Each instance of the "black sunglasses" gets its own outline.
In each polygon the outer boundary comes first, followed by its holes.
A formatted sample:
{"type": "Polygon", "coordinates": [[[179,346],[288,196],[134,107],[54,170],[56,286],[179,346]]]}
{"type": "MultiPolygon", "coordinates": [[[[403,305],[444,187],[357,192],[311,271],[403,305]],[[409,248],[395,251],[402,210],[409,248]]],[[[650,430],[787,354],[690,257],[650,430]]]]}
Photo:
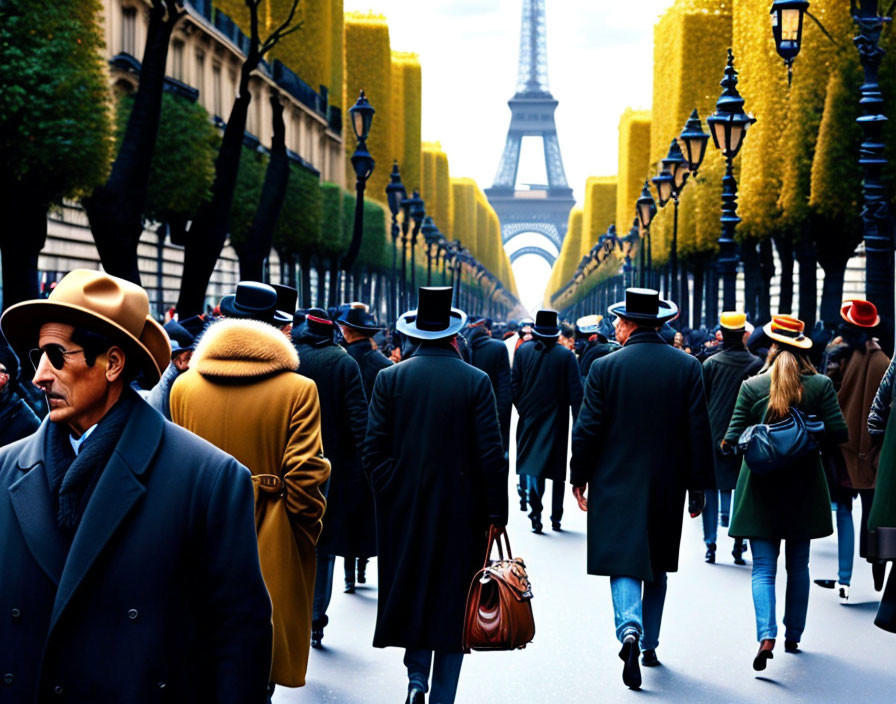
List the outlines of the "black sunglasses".
{"type": "Polygon", "coordinates": [[[35,348],[29,351],[29,355],[30,361],[36,371],[44,354],[46,354],[51,364],[55,369],[60,370],[63,368],[66,356],[79,353],[83,353],[84,349],[65,350],[62,346],[55,344],[50,344],[40,348],[35,348]]]}

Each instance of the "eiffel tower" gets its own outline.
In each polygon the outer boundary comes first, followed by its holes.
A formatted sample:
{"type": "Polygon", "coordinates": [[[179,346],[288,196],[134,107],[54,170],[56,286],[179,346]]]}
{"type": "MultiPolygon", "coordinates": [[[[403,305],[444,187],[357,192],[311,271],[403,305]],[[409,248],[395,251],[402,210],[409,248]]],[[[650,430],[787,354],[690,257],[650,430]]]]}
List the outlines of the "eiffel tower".
{"type": "MultiPolygon", "coordinates": [[[[569,213],[575,203],[572,190],[567,183],[553,115],[558,104],[548,88],[545,0],[523,0],[519,63],[516,93],[508,102],[511,112],[511,121],[503,153],[493,186],[485,191],[487,198],[498,214],[502,228],[502,240],[505,245],[517,235],[527,232],[539,233],[552,242],[559,252],[566,233],[569,213]],[[516,188],[522,139],[529,136],[541,137],[548,183],[532,185],[522,189],[516,188]]],[[[538,246],[528,246],[511,255],[512,261],[525,254],[539,254],[552,265],[556,258],[548,249],[538,246]]]]}

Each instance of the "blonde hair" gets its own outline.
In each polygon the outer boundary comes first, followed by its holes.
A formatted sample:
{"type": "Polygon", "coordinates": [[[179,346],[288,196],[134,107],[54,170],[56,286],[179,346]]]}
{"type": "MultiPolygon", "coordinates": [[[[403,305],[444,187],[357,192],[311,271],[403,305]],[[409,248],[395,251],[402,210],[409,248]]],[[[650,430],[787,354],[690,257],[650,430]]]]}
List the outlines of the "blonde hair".
{"type": "Polygon", "coordinates": [[[817,371],[805,355],[785,347],[779,347],[771,352],[769,360],[771,379],[768,408],[766,418],[767,422],[774,422],[785,418],[789,415],[791,407],[798,404],[802,398],[802,376],[808,374],[816,374],[817,371]]]}

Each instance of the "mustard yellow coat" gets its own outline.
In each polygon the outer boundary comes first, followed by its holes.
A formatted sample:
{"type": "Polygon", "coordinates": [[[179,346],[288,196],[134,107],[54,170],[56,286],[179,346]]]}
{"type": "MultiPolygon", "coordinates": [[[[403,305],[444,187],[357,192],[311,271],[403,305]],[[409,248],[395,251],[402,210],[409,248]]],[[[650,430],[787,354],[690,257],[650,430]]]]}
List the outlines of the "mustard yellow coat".
{"type": "Polygon", "coordinates": [[[272,601],[274,630],[272,682],[291,687],[304,686],[308,656],[315,575],[315,545],[320,534],[326,502],[321,489],[329,476],[330,466],[322,454],[319,399],[314,382],[295,373],[299,363],[295,349],[278,329],[260,322],[230,319],[214,323],[203,335],[193,355],[189,370],[180,376],[172,388],[170,400],[172,420],[219,447],[251,470],[256,500],[256,524],[261,570],[272,601]]]}

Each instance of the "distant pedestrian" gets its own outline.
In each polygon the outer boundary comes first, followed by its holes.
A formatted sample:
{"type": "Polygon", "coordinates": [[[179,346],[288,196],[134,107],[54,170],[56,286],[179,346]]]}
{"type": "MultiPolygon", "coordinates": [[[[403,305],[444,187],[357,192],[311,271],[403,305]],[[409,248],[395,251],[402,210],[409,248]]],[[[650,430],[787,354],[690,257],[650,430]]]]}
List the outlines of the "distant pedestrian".
{"type": "Polygon", "coordinates": [[[430,703],[447,704],[454,702],[463,657],[462,640],[466,598],[473,577],[482,565],[489,524],[505,526],[507,518],[507,477],[494,395],[487,375],[462,361],[454,340],[466,322],[466,314],[451,307],[452,290],[447,288],[420,288],[418,310],[403,315],[397,322],[398,331],[421,341],[413,357],[378,374],[370,408],[363,463],[375,490],[378,545],[379,594],[374,647],[405,647],[409,704],[422,704],[432,676],[430,703]]]}
{"type": "Polygon", "coordinates": [[[0,320],[4,334],[21,356],[32,350],[34,381],[49,398],[50,416],[31,437],[0,449],[0,610],[0,661],[3,665],[2,701],[21,704],[54,700],[96,704],[148,704],[165,700],[203,704],[261,704],[266,701],[271,659],[271,606],[259,568],[250,477],[245,467],[205,441],[166,421],[132,390],[129,382],[139,374],[152,384],[171,358],[167,336],[151,316],[146,292],[135,284],[95,271],[75,270],[64,277],[46,300],[25,301],[8,309],[0,320]]]}
{"type": "Polygon", "coordinates": [[[620,349],[621,345],[610,341],[603,326],[604,320],[603,315],[589,315],[578,319],[576,325],[581,335],[585,338],[586,342],[579,358],[579,367],[582,378],[587,379],[590,368],[594,361],[620,349]]]}
{"type": "Polygon", "coordinates": [[[358,364],[361,372],[366,397],[369,403],[372,396],[373,388],[378,373],[385,368],[392,366],[393,362],[373,344],[373,338],[383,331],[383,327],[378,324],[374,315],[370,313],[368,305],[361,303],[352,303],[339,317],[336,321],[340,328],[343,336],[345,349],[358,364]]]}
{"type": "Polygon", "coordinates": [[[691,515],[698,515],[702,506],[702,490],[713,487],[711,441],[701,366],[694,358],[667,344],[658,332],[663,323],[677,314],[676,304],[662,300],[654,289],[627,289],[625,301],[609,307],[616,317],[616,337],[624,348],[595,362],[589,372],[582,409],[573,431],[570,481],[581,509],[588,512],[588,574],[609,576],[615,616],[617,638],[622,644],[623,680],[632,690],[641,687],[639,652],[644,649],[643,665],[659,665],[656,653],[666,593],[667,573],[677,571],[686,491],[693,490],[691,515]]]}
{"type": "MultiPolygon", "coordinates": [[[[739,474],[729,535],[749,539],[753,557],[752,584],[759,650],[753,662],[754,669],[761,672],[772,657],[777,635],[775,584],[781,541],[785,541],[787,583],[784,619],[786,652],[797,652],[806,622],[810,586],[809,565],[810,540],[833,534],[830,495],[817,451],[795,461],[790,466],[763,476],[754,475],[744,461],[739,474]]],[[[726,451],[733,451],[742,433],[751,425],[776,422],[787,418],[794,407],[823,421],[827,439],[836,443],[847,442],[848,432],[831,380],[815,370],[808,357],[812,342],[804,333],[804,322],[790,316],[776,315],[763,329],[772,342],[768,370],[745,381],[741,387],[724,442],[726,451]]]]}
{"type": "Polygon", "coordinates": [[[516,352],[523,343],[532,340],[532,327],[535,321],[531,318],[523,318],[519,323],[516,332],[503,341],[508,350],[511,368],[514,362],[516,352]]]}
{"type": "Polygon", "coordinates": [[[188,369],[195,343],[195,337],[190,331],[175,320],[169,320],[164,327],[171,345],[171,360],[158,383],[149,392],[147,400],[151,406],[161,413],[167,420],[171,420],[170,407],[170,394],[171,388],[178,377],[188,369]]]}
{"type": "Polygon", "coordinates": [[[333,587],[335,556],[341,556],[346,560],[345,593],[353,593],[355,589],[355,560],[359,557],[365,560],[376,554],[375,531],[370,491],[361,463],[361,453],[367,426],[367,404],[358,363],[335,341],[336,326],[322,309],[310,308],[302,325],[292,330],[292,338],[299,356],[299,373],[315,382],[320,400],[323,445],[331,465],[331,473],[326,492],[327,510],[323,520],[323,530],[317,545],[317,569],[311,630],[311,646],[320,648],[324,630],[328,622],[327,611],[333,587]],[[363,521],[360,512],[368,519],[363,521]]]}
{"type": "MultiPolygon", "coordinates": [[[[836,588],[841,602],[848,601],[854,562],[855,532],[852,508],[856,494],[861,499],[862,511],[859,546],[860,556],[871,562],[874,585],[877,590],[883,589],[885,564],[869,559],[867,523],[875,492],[880,444],[868,431],[868,414],[890,362],[874,335],[880,323],[880,317],[873,303],[863,300],[845,301],[841,309],[842,322],[837,336],[824,351],[825,373],[832,379],[849,432],[849,442],[839,447],[831,447],[826,460],[831,495],[836,507],[839,567],[836,588]]],[[[814,580],[823,587],[835,587],[834,580],[814,580]]]]}
{"type": "Polygon", "coordinates": [[[0,342],[0,448],[28,436],[37,430],[40,424],[40,420],[26,403],[16,392],[14,387],[19,375],[19,361],[12,349],[7,346],[5,342],[0,342]]]}
{"type": "Polygon", "coordinates": [[[471,357],[471,364],[488,375],[495,395],[502,437],[502,441],[506,459],[509,451],[512,404],[511,378],[509,358],[506,347],[502,342],[492,338],[490,329],[491,321],[485,318],[474,318],[463,333],[469,345],[471,357]]]}
{"type": "MultiPolygon", "coordinates": [[[[751,354],[746,348],[745,341],[753,330],[743,313],[730,311],[721,313],[722,350],[703,361],[703,374],[713,443],[716,490],[706,492],[706,503],[703,513],[703,530],[706,549],[705,558],[706,563],[715,563],[719,522],[725,528],[729,527],[732,492],[736,485],[741,463],[736,456],[722,454],[720,444],[726,433],[742,382],[757,373],[763,367],[763,360],[751,354]]],[[[741,538],[736,538],[732,553],[735,564],[746,565],[743,555],[747,548],[745,541],[741,538]]]]}
{"type": "Polygon", "coordinates": [[[582,400],[583,387],[575,355],[557,342],[560,332],[557,311],[539,309],[532,330],[533,341],[521,347],[517,354],[511,377],[514,404],[519,414],[516,437],[517,443],[516,467],[530,510],[529,516],[533,532],[539,534],[543,532],[542,513],[547,478],[552,482],[551,522],[553,531],[561,531],[569,446],[569,425],[570,411],[575,422],[582,400]]]}
{"type": "Polygon", "coordinates": [[[298,374],[298,354],[281,331],[282,321],[275,308],[276,295],[272,288],[262,283],[240,282],[235,295],[225,296],[220,306],[223,319],[208,327],[197,345],[189,370],[177,379],[171,393],[171,411],[174,421],[230,454],[250,469],[255,493],[255,519],[261,568],[273,607],[274,639],[270,683],[293,687],[304,686],[308,658],[315,576],[315,546],[321,532],[325,503],[322,488],[329,476],[329,463],[323,458],[318,395],[314,382],[298,374]]]}

